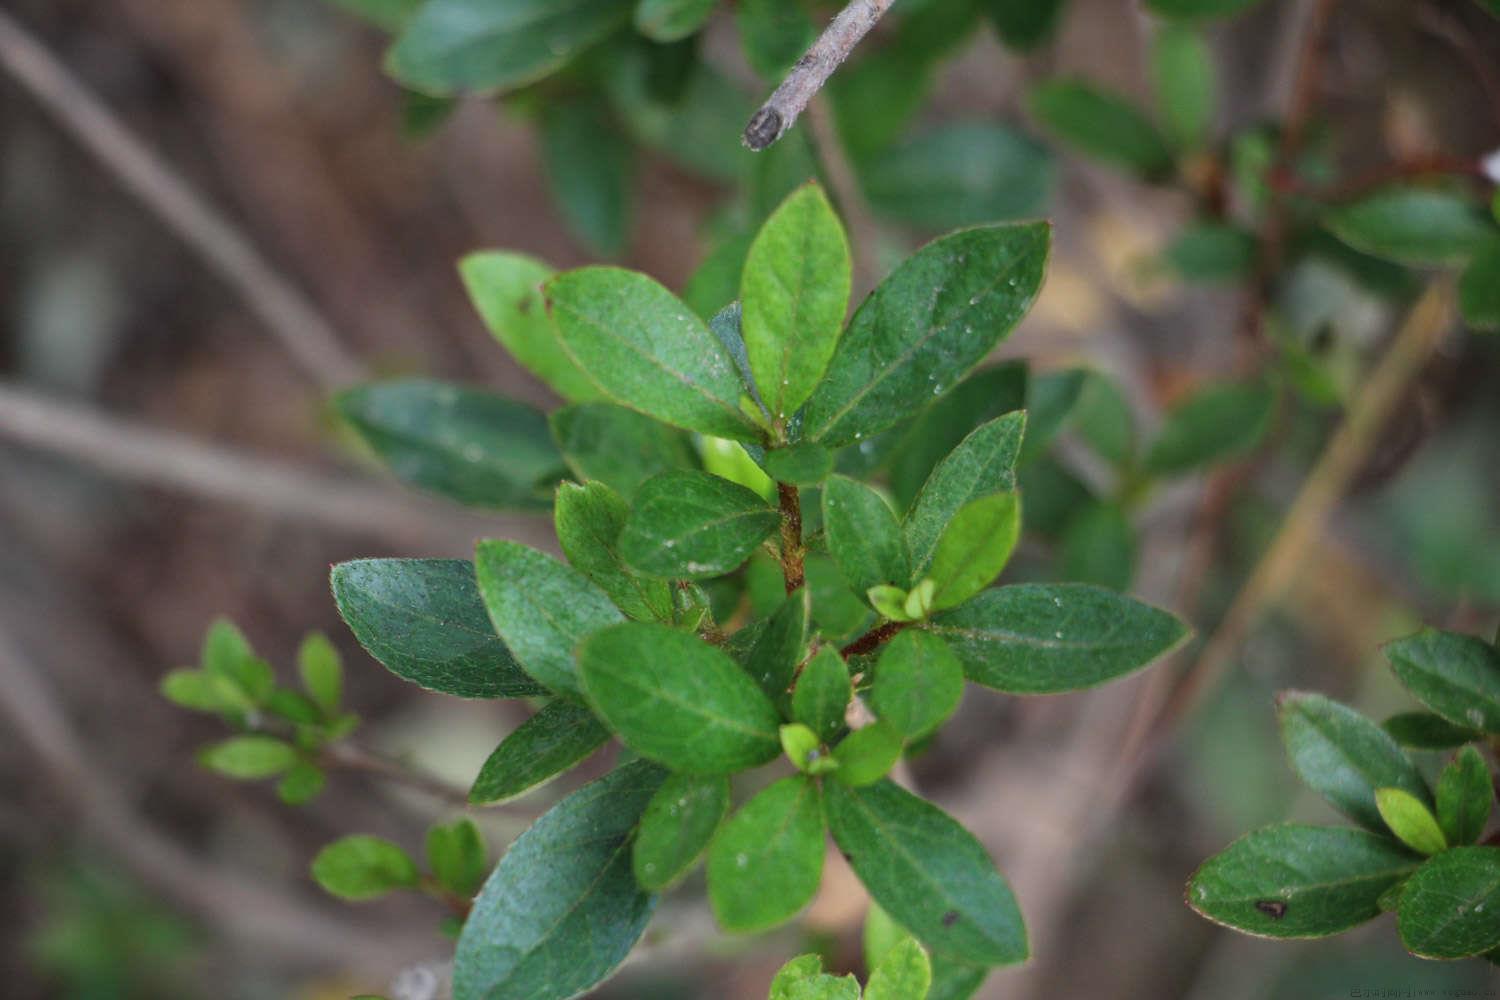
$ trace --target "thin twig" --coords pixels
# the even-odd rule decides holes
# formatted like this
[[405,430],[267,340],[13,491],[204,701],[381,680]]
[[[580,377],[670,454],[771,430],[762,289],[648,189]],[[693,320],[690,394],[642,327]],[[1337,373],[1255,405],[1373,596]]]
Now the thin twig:
[[787,595],[803,586],[805,579],[805,558],[802,536],[802,520],[799,495],[796,486],[778,483],[777,487],[782,516],[781,527],[781,545],[780,554]]
[[324,750],[324,761],[327,765],[345,770],[360,772],[415,789],[449,805],[465,809],[470,805],[467,792],[463,789],[424,772],[415,770],[397,761],[351,743],[337,741]]
[[909,624],[905,622],[888,621],[872,629],[848,644],[841,649],[841,654],[846,657],[870,653]]
[[287,350],[300,368],[324,388],[340,387],[363,378],[364,367],[344,348],[330,323],[308,299],[266,261],[237,227],[193,190],[189,183],[132,132],[61,63],[9,14],[0,9],[0,66],[41,104],[86,149],[242,296],[246,303]]
[[799,60],[782,83],[752,116],[743,133],[743,141],[752,151],[764,150],[785,134],[834,72],[891,6],[894,0],[851,0]]

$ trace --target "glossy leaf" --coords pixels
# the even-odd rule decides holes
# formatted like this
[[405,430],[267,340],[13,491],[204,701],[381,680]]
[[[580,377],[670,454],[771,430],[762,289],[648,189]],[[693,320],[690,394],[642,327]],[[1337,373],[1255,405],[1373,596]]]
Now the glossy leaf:
[[1500,732],[1500,650],[1476,637],[1428,628],[1412,636],[1389,643],[1383,649],[1399,679],[1418,700],[1451,723],[1490,732]]
[[1198,467],[1246,454],[1258,444],[1269,427],[1275,400],[1274,392],[1268,385],[1258,382],[1213,384],[1200,390],[1172,407],[1145,458],[1145,470],[1156,475],[1180,474]]
[[932,970],[929,958],[914,938],[907,937],[893,946],[872,970],[865,991],[865,1000],[924,1000],[932,983]]
[[901,527],[886,500],[873,488],[848,477],[837,475],[828,478],[822,489],[822,513],[827,545],[844,578],[855,592],[864,594],[871,588],[883,584],[906,585],[911,574],[910,561]]
[[780,753],[778,730],[781,720],[768,697],[726,653],[694,636],[665,626],[643,623],[628,623],[600,631],[584,643],[578,659],[589,697],[611,729],[632,749],[679,772],[708,775],[729,773],[764,764]]
[[700,29],[713,9],[714,0],[639,0],[634,13],[634,25],[639,32],[654,41],[662,43],[674,42],[692,35]]
[[1374,795],[1378,810],[1386,825],[1396,838],[1417,853],[1430,856],[1447,848],[1447,842],[1435,816],[1421,799],[1399,788],[1377,788]]
[[825,743],[831,742],[844,727],[845,713],[853,694],[848,669],[842,657],[834,646],[825,645],[807,662],[797,680],[791,701],[793,718],[808,727]]
[[838,767],[832,774],[835,779],[850,786],[859,787],[871,785],[885,777],[900,759],[903,743],[901,732],[888,723],[878,721],[849,733],[834,749],[832,756]]
[[698,462],[686,435],[634,411],[610,403],[584,403],[557,410],[550,417],[552,433],[569,467],[580,480],[601,480],[628,501],[646,479],[670,469],[697,468]]
[[1061,78],[1047,82],[1033,89],[1026,100],[1029,111],[1048,131],[1086,155],[1123,168],[1148,179],[1161,178],[1172,168],[1172,157],[1165,140],[1152,122],[1128,100],[1080,79]]
[[918,408],[920,401],[949,390],[1012,329],[1030,306],[1040,286],[1051,236],[1047,224],[976,227],[935,240],[899,266],[860,306],[839,344],[827,376],[802,410],[802,435],[831,447],[847,444],[890,427]]
[[730,808],[730,786],[726,777],[678,774],[668,778],[647,805],[632,850],[632,865],[637,882],[647,891],[662,891],[678,881],[690,871],[709,844]]
[[668,581],[643,577],[627,566],[620,553],[619,541],[629,515],[629,505],[614,491],[602,482],[595,481],[583,486],[566,483],[559,488],[554,508],[555,526],[559,542],[570,564],[599,586],[627,616],[640,620],[671,620],[674,608],[671,587]]
[[466,900],[476,892],[488,873],[488,868],[485,845],[479,829],[471,819],[463,817],[450,824],[441,824],[430,827],[426,839],[426,851],[429,869],[440,887]]
[[887,218],[925,228],[938,229],[1032,217],[1044,212],[1054,186],[1054,164],[1052,154],[1035,140],[1016,129],[990,123],[969,122],[946,125],[921,133],[873,156],[860,165],[860,180],[873,209]]
[[1188,884],[1187,904],[1211,921],[1259,936],[1279,938],[1312,938],[1338,933],[1380,915],[1379,897],[1412,873],[1422,861],[1389,837],[1354,829],[1282,824],[1248,833],[1200,867]]
[[1398,928],[1404,947],[1421,958],[1456,959],[1482,954],[1500,945],[1500,849],[1493,847],[1457,847],[1429,859],[1405,884],[1398,907]]
[[1324,218],[1331,232],[1346,244],[1373,256],[1415,266],[1440,266],[1462,264],[1494,237],[1494,229],[1468,199],[1444,190],[1408,187],[1380,191],[1353,203],[1332,208]]
[[624,620],[608,596],[579,571],[543,553],[512,541],[488,540],[477,544],[475,570],[480,593],[494,628],[527,674],[553,692],[576,696],[582,691],[573,655],[583,640],[600,629]]
[[578,995],[608,976],[621,963],[644,931],[654,909],[655,897],[638,888],[631,867],[629,842],[650,799],[663,782],[664,772],[649,763],[637,761],[623,766],[568,796],[545,814],[514,842],[483,886],[459,937],[454,962],[453,990],[455,998],[497,1000],[559,1000]]
[[562,350],[545,303],[541,288],[555,273],[551,267],[533,258],[517,253],[491,251],[471,254],[460,260],[459,271],[470,298],[488,329],[513,357],[566,400],[583,401],[600,398],[601,394]]
[[1436,792],[1437,818],[1447,842],[1455,846],[1474,844],[1483,835],[1496,798],[1491,773],[1481,753],[1474,746],[1465,746],[1440,774]]
[[878,718],[892,725],[909,740],[916,740],[935,730],[957,709],[964,690],[963,665],[944,642],[932,633],[908,628],[894,636],[881,649],[869,695],[870,703]]
[[934,468],[905,518],[903,530],[911,558],[913,583],[925,575],[942,534],[959,510],[972,501],[989,495],[1015,490],[1016,470],[1026,428],[1026,413],[1014,412],[987,422],[969,434]]
[[376,898],[394,889],[414,887],[419,879],[415,863],[400,847],[384,839],[366,835],[350,835],[325,846],[316,856],[311,865],[312,876],[324,890],[343,899],[358,901]]
[[701,472],[675,471],[660,474],[642,485],[619,540],[619,550],[628,565],[644,574],[671,579],[704,579],[728,573],[741,565],[780,524],[780,515],[756,493],[720,477]]
[[1183,623],[1170,614],[1101,588],[1078,584],[1016,584],[985,591],[962,606],[936,616],[927,628],[946,642],[963,664],[966,676],[974,682],[1003,691],[1024,694],[1054,693],[1091,687],[1142,668],[1177,646],[1190,632]]
[[934,592],[930,604],[933,609],[940,610],[955,607],[986,588],[997,577],[1008,561],[1020,535],[1021,515],[1019,497],[1014,493],[998,493],[969,502],[956,513],[939,538],[927,575],[934,583]]
[[484,762],[469,792],[469,802],[479,805],[498,803],[514,798],[562,774],[591,755],[609,740],[610,733],[587,708],[562,698],[551,702],[509,734]]
[[818,787],[812,779],[800,775],[782,779],[759,792],[724,824],[710,850],[707,866],[709,900],[719,925],[730,932],[752,932],[766,930],[791,918],[809,902],[820,884],[824,855],[824,824]]
[[331,570],[331,587],[339,612],[363,647],[393,674],[430,690],[470,698],[531,697],[547,691],[527,674],[494,630],[476,582],[474,565],[465,560],[372,559],[340,563]]
[[947,814],[887,780],[865,788],[852,788],[836,782],[825,782],[825,803],[830,829],[838,846],[877,903],[934,952],[982,965],[1007,965],[1026,959],[1028,951],[1025,929],[1013,895],[981,844]]

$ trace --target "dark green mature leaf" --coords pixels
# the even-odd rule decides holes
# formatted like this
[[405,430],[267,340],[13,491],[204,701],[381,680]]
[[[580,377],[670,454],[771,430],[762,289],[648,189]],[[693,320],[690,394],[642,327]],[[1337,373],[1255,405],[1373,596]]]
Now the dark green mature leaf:
[[1184,26],[1167,24],[1158,29],[1152,41],[1152,72],[1160,117],[1167,136],[1177,149],[1192,150],[1202,146],[1210,139],[1217,97],[1217,78],[1212,54],[1201,33]]
[[1376,257],[1417,266],[1461,265],[1495,237],[1495,229],[1468,199],[1447,191],[1421,188],[1390,188],[1349,204],[1330,209],[1324,220],[1333,234],[1348,245]]
[[1394,786],[1415,796],[1424,804],[1431,806],[1431,795],[1420,773],[1391,737],[1376,724],[1351,708],[1316,693],[1289,691],[1278,695],[1278,712],[1283,742],[1293,767],[1306,784],[1342,812],[1373,831],[1382,832],[1387,828],[1375,803],[1375,789]]
[[908,509],[932,471],[969,434],[981,424],[1013,411],[1023,409],[1026,404],[1027,369],[1023,363],[1011,362],[978,371],[958,384],[953,391],[936,400],[903,430],[890,463],[890,485],[900,510]]
[[1130,101],[1083,80],[1066,78],[1048,81],[1033,89],[1026,99],[1029,111],[1046,129],[1087,155],[1123,168],[1148,179],[1157,179],[1168,173],[1172,166],[1172,156],[1164,138],[1151,121]]
[[485,0],[428,0],[410,21],[387,57],[386,68],[396,79],[417,90],[434,94],[505,90],[534,82],[552,73],[586,47],[599,40],[628,18],[634,0],[509,0],[499,4]]
[[1135,419],[1133,411],[1116,380],[1101,371],[1085,370],[1081,387],[1068,415],[1073,431],[1101,457],[1118,466],[1127,463],[1135,452]]
[[956,710],[963,694],[964,676],[962,664],[944,642],[934,634],[909,628],[899,633],[885,644],[880,653],[869,698],[877,717],[892,725],[911,741],[933,731]]
[[736,23],[746,57],[752,68],[765,79],[770,80],[782,76],[806,50],[815,37],[815,29],[801,0],[739,0],[736,9]]
[[667,423],[722,437],[758,442],[762,433],[740,407],[743,385],[730,356],[718,339],[690,309],[668,290],[644,274],[612,267],[588,267],[558,275],[543,288],[563,346],[578,366],[613,400]]
[[1252,831],[1203,864],[1189,882],[1186,900],[1195,911],[1217,923],[1260,936],[1280,938],[1312,938],[1338,933],[1380,915],[1379,897],[1413,872],[1422,861],[1390,838],[1354,829],[1283,824]]
[[1386,719],[1382,726],[1400,746],[1418,749],[1449,749],[1483,738],[1478,730],[1455,725],[1435,714],[1424,712],[1409,712],[1399,714]]
[[1376,805],[1388,829],[1399,840],[1417,853],[1430,856],[1447,848],[1447,840],[1429,806],[1416,796],[1400,788],[1377,788],[1374,794]]
[[344,899],[356,901],[374,899],[396,888],[414,887],[419,879],[415,863],[400,847],[384,839],[367,835],[349,835],[322,848],[311,863],[311,874],[320,886],[330,893]]
[[1384,651],[1400,681],[1427,707],[1454,724],[1500,733],[1500,650],[1473,636],[1427,628],[1414,635],[1386,644]]
[[747,255],[741,284],[742,334],[758,392],[771,417],[779,423],[794,415],[824,376],[842,330],[852,283],[851,251],[841,223],[821,188],[810,182],[791,194],[761,228]]
[[1474,844],[1484,832],[1496,798],[1491,774],[1480,752],[1474,746],[1465,746],[1444,769],[1439,778],[1436,794],[1437,818],[1448,843],[1455,846]]
[[429,829],[426,839],[426,850],[429,867],[438,885],[462,899],[470,898],[480,887],[488,871],[485,842],[477,826],[469,817],[462,817],[451,823],[435,825]]
[[666,780],[646,808],[632,851],[632,866],[638,883],[648,891],[662,891],[687,874],[708,846],[731,806],[730,783],[726,777],[676,774]]
[[837,766],[832,775],[836,780],[850,786],[859,787],[871,785],[885,777],[900,759],[903,745],[902,733],[889,723],[879,721],[851,732],[833,749],[832,757]]
[[1179,474],[1198,467],[1245,454],[1257,445],[1269,427],[1276,396],[1270,386],[1261,382],[1215,384],[1202,388],[1172,408],[1145,458],[1145,470],[1157,475]]
[[791,918],[812,898],[821,880],[824,852],[824,824],[817,783],[805,776],[799,775],[779,780],[754,796],[722,827],[710,850],[707,866],[709,900],[720,927],[733,932],[754,932],[771,928]]
[[1063,533],[1059,555],[1061,564],[1060,573],[1064,580],[1093,584],[1124,592],[1128,590],[1133,577],[1136,558],[1136,543],[1135,534],[1121,507],[1110,503],[1098,503],[1090,505],[1073,517]]
[[899,266],[860,306],[841,340],[828,374],[802,411],[802,435],[831,447],[849,443],[892,426],[919,407],[921,401],[950,389],[1012,329],[1030,306],[1041,284],[1051,233],[1046,223],[971,228],[933,241]]
[[552,486],[563,474],[563,460],[551,439],[545,416],[532,407],[503,397],[424,379],[408,378],[368,384],[344,392],[334,399],[339,413],[399,479],[467,505],[544,511],[549,503]]
[[633,19],[636,29],[642,34],[659,43],[675,42],[696,33],[707,19],[713,8],[715,0],[638,0]]
[[569,563],[605,591],[618,607],[630,617],[640,620],[671,620],[674,608],[670,582],[640,576],[626,565],[619,551],[619,540],[629,515],[629,504],[603,482],[595,481],[583,486],[566,483],[559,488],[554,510],[556,533]]
[[1074,368],[1035,374],[1028,380],[1026,408],[1026,436],[1019,461],[1022,466],[1029,465],[1045,453],[1053,441],[1062,431],[1078,406],[1089,380],[1090,372],[1086,369]]
[[1232,16],[1260,2],[1260,0],[1147,0],[1146,6],[1154,13],[1165,17],[1188,20],[1225,17]]
[[541,552],[515,542],[500,540],[481,541],[476,548],[475,571],[480,592],[493,626],[528,675],[555,693],[577,696],[582,692],[573,654],[583,640],[601,628],[623,621],[623,616],[606,594],[577,570]]
[[775,611],[746,653],[742,661],[744,668],[773,702],[779,702],[787,693],[807,646],[811,605],[809,587],[802,587],[788,597]]
[[469,802],[480,805],[498,803],[514,798],[560,775],[591,755],[609,740],[610,733],[587,708],[560,698],[550,703],[508,735],[484,762],[469,792]]
[[1398,928],[1402,942],[1408,950],[1422,958],[1457,959],[1482,954],[1500,945],[1500,847],[1458,847],[1432,857],[1411,877],[1402,891],[1398,909]]
[[1459,288],[1460,309],[1466,323],[1475,329],[1487,331],[1500,330],[1500,237],[1494,237],[1478,249],[1461,277]]
[[873,208],[883,216],[913,225],[937,229],[1031,217],[1043,212],[1054,185],[1054,166],[1051,152],[1024,133],[1001,125],[974,122],[945,125],[914,137],[860,164],[860,182]]
[[1051,38],[1055,34],[1066,0],[984,0],[983,9],[995,26],[1002,40],[1010,47],[1021,50],[1030,50]]
[[780,515],[756,493],[727,479],[701,472],[673,471],[660,474],[644,483],[636,495],[633,509],[619,538],[619,551],[627,563],[637,571],[653,576],[676,579],[706,579],[736,570],[780,524]]
[[652,476],[671,469],[696,468],[698,463],[690,443],[683,433],[626,408],[608,403],[586,403],[558,409],[550,417],[552,433],[568,465],[580,479],[603,481],[627,500],[632,498],[641,484]]
[[1254,268],[1257,252],[1257,243],[1254,234],[1245,228],[1227,223],[1201,222],[1192,225],[1179,232],[1163,253],[1164,261],[1176,275],[1189,282],[1234,282],[1242,279]]
[[875,618],[866,602],[850,590],[832,559],[826,555],[816,554],[808,557],[805,565],[807,586],[811,596],[813,625],[819,630],[825,640],[838,643],[846,641],[867,628]]
[[988,976],[990,969],[959,962],[946,956],[931,956],[933,967],[933,980],[926,1000],[970,1000],[978,991]]
[[982,846],[970,833],[939,809],[886,780],[865,788],[851,788],[833,781],[825,785],[825,807],[834,840],[877,903],[934,952],[982,965],[1007,965],[1027,958],[1028,948],[1022,918],[1010,890]]
[[910,561],[900,525],[886,500],[873,488],[848,477],[834,475],[827,480],[822,490],[822,513],[828,548],[849,586],[857,593],[863,595],[871,588],[881,584],[906,585],[911,575]]
[[907,515],[903,528],[912,567],[912,582],[918,581],[925,574],[945,529],[961,508],[978,498],[1016,489],[1016,469],[1026,428],[1026,413],[1013,412],[985,423],[966,436],[931,473]]
[[936,616],[927,628],[944,639],[963,663],[966,676],[974,682],[1003,691],[1024,694],[1054,693],[1091,687],[1142,668],[1173,648],[1190,634],[1188,628],[1173,615],[1102,588],[1079,584],[1016,584],[986,591],[960,607]]
[[825,645],[806,664],[797,680],[792,699],[792,715],[795,720],[807,726],[824,743],[831,742],[844,727],[845,714],[853,693],[849,674],[844,659],[833,645]]
[[556,101],[542,105],[538,123],[545,178],[569,228],[595,254],[615,257],[627,247],[633,212],[632,199],[635,168],[634,147],[600,97],[584,96],[572,100]]
[[561,349],[540,288],[555,274],[551,266],[522,254],[490,251],[471,254],[460,261],[459,271],[472,302],[488,329],[515,359],[566,399],[577,401],[598,399],[602,395]]
[[331,589],[340,614],[368,653],[397,676],[430,690],[470,698],[531,697],[547,691],[526,673],[494,630],[477,586],[474,565],[464,560],[369,559],[340,563],[331,572]]
[[1009,560],[1020,534],[1021,514],[1019,496],[1013,492],[994,494],[971,501],[962,507],[944,529],[936,547],[926,576],[935,584],[930,607],[939,610],[955,607],[986,588],[999,574]]
[[627,623],[598,632],[585,642],[578,659],[588,694],[607,724],[633,749],[680,772],[707,775],[729,773],[766,763],[780,753],[778,731],[781,720],[771,702],[750,677],[726,653],[688,633],[655,624]]
[[197,755],[200,764],[228,777],[244,780],[254,780],[277,776],[298,763],[299,755],[295,747],[285,741],[268,735],[248,734],[230,738],[203,748]]
[[744,263],[754,236],[752,232],[735,229],[715,239],[696,269],[684,285],[682,297],[700,317],[707,321],[735,302],[738,293]]
[[655,766],[639,760],[623,766],[563,799],[515,841],[482,888],[458,941],[454,966],[454,996],[463,1000],[562,1000],[579,995],[610,974],[624,959],[644,931],[656,900],[637,886],[631,867],[629,843],[646,806],[666,776]]

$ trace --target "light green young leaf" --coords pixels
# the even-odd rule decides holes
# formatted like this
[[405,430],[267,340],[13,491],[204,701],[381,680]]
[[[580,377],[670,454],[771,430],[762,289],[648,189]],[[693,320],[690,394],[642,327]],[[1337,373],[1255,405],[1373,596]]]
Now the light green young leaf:
[[279,775],[295,765],[301,759],[295,747],[283,740],[266,735],[249,734],[234,737],[203,748],[198,754],[200,764],[228,777],[243,780],[256,780]]
[[801,723],[791,723],[780,726],[779,734],[782,748],[786,756],[798,770],[807,773],[813,773],[813,765],[818,759],[818,755],[822,742],[813,730]]
[[667,470],[698,468],[699,461],[686,435],[637,412],[609,403],[584,403],[553,411],[550,420],[552,433],[569,467],[580,480],[598,480],[611,487],[628,501],[644,481]]
[[878,718],[890,724],[909,740],[916,740],[933,731],[957,709],[964,690],[963,666],[944,641],[931,633],[908,628],[889,640],[881,650],[869,696],[871,705]]
[[771,702],[756,684],[726,653],[693,635],[661,625],[628,622],[596,633],[583,644],[578,661],[589,698],[604,720],[630,748],[679,772],[706,775],[731,773],[768,762],[779,754],[779,717]]
[[1016,469],[1026,428],[1026,413],[1014,412],[989,421],[968,434],[932,471],[904,521],[903,531],[911,558],[912,580],[919,580],[925,575],[944,530],[963,506],[981,497],[1014,490],[1016,486]]
[[791,988],[805,980],[818,977],[823,974],[823,960],[819,954],[807,954],[792,959],[783,965],[771,982],[769,1000],[791,1000]]
[[730,355],[707,326],[667,289],[645,275],[617,268],[589,267],[558,275],[543,288],[564,349],[576,364],[613,400],[669,424],[715,436],[757,442],[763,434],[739,404],[744,387]]
[[299,674],[304,690],[324,714],[332,715],[337,713],[342,699],[343,685],[343,671],[341,658],[329,639],[320,632],[314,632],[305,637],[299,648],[297,659]]
[[600,629],[625,619],[606,594],[577,570],[545,554],[515,542],[500,540],[481,541],[476,548],[475,571],[478,586],[492,625],[527,674],[551,691],[572,696],[582,694],[574,654],[581,642]]
[[419,879],[416,865],[401,847],[381,838],[367,835],[350,835],[323,847],[311,864],[312,877],[328,892],[343,899],[358,901],[376,898],[396,889],[414,887]]
[[542,286],[556,273],[551,267],[531,257],[511,252],[487,251],[470,254],[459,262],[459,272],[473,304],[490,332],[516,360],[567,400],[578,402],[601,398],[601,392],[577,367],[562,350],[542,293]]
[[285,804],[295,806],[304,804],[318,795],[326,785],[326,773],[316,766],[304,761],[300,761],[286,772],[277,784],[276,790],[278,797]]
[[562,774],[591,755],[608,741],[610,733],[587,708],[565,699],[559,699],[551,702],[505,737],[483,764],[469,792],[468,801],[477,805],[494,804],[512,799]]
[[331,573],[331,587],[339,612],[363,647],[393,674],[430,690],[470,698],[532,697],[548,691],[524,672],[493,628],[476,582],[474,565],[466,560],[369,559],[336,564]]
[[1399,679],[1418,700],[1451,723],[1490,732],[1500,732],[1500,650],[1476,637],[1427,628],[1412,636],[1389,643],[1383,649]]
[[717,921],[726,930],[736,932],[764,931],[789,919],[811,900],[820,883],[824,856],[824,824],[818,787],[812,779],[800,775],[780,780],[758,793],[724,824],[711,847],[707,863],[709,899]]
[[1194,150],[1200,148],[1210,139],[1217,99],[1217,78],[1212,54],[1201,33],[1186,26],[1167,24],[1159,28],[1152,39],[1151,62],[1158,107],[1165,132],[1174,146],[1180,150]]
[[730,786],[727,777],[678,774],[667,778],[647,806],[632,848],[633,870],[638,883],[648,891],[661,891],[683,878],[693,867],[709,844],[730,808]]
[[245,711],[255,706],[229,678],[203,670],[188,668],[180,668],[167,673],[160,682],[160,692],[166,699],[183,708],[203,712]]
[[1400,788],[1377,788],[1374,793],[1376,805],[1389,830],[1402,842],[1417,853],[1430,856],[1446,849],[1448,845],[1436,818],[1421,799]]
[[1335,236],[1357,250],[1381,258],[1415,266],[1450,266],[1464,263],[1495,237],[1495,229],[1470,200],[1445,190],[1411,187],[1396,187],[1377,192],[1358,201],[1330,209],[1324,219]]
[[634,24],[638,31],[655,42],[664,43],[675,42],[696,33],[707,19],[713,8],[715,0],[638,0],[634,14]]
[[640,620],[670,621],[673,615],[673,597],[669,581],[642,577],[627,566],[620,553],[619,542],[630,512],[629,505],[613,490],[600,480],[580,486],[566,482],[560,486],[554,508],[555,527],[560,545],[570,564],[599,586],[627,616]]
[[865,1000],[924,1000],[932,983],[932,970],[931,963],[926,953],[914,938],[907,937],[892,947],[871,973],[865,991]]
[[902,608],[905,620],[912,621],[917,621],[925,619],[931,614],[936,590],[936,584],[932,578],[925,578],[908,592]]
[[1153,123],[1130,101],[1080,79],[1053,79],[1033,89],[1028,96],[1027,105],[1031,115],[1049,131],[1084,154],[1127,170],[1149,180],[1160,180],[1172,169],[1172,156],[1164,138]]
[[939,610],[955,607],[986,588],[999,574],[1008,561],[1020,534],[1021,515],[1019,496],[1014,493],[998,493],[971,501],[956,513],[939,538],[926,576],[935,583],[930,607]]
[[780,524],[780,514],[749,489],[709,473],[678,471],[662,473],[643,484],[619,539],[619,551],[627,563],[637,571],[652,576],[676,579],[706,579],[736,570]]
[[903,263],[862,303],[841,339],[825,378],[802,409],[801,436],[834,448],[880,432],[918,409],[921,403],[951,388],[1012,329],[1030,306],[1040,286],[1048,251],[1050,228],[1044,223],[971,228],[933,241]]
[[821,188],[812,182],[796,190],[770,217],[755,238],[745,264],[741,285],[742,333],[759,395],[774,421],[785,422],[806,401],[823,376],[834,353],[845,318],[852,281],[852,264],[848,241],[836,214]]
[[835,646],[825,644],[806,664],[796,682],[792,697],[792,715],[795,720],[807,726],[824,743],[831,742],[844,727],[845,713],[853,694],[848,670],[842,657]]
[[844,578],[855,592],[865,594],[872,588],[883,584],[906,585],[910,577],[910,561],[900,525],[886,500],[873,488],[848,477],[836,475],[827,480],[822,489],[822,514],[828,548]]
[[906,608],[909,595],[905,589],[890,585],[880,585],[867,589],[866,594],[868,602],[880,615],[893,621],[909,621],[920,617],[920,615],[909,615]]
[[1403,945],[1421,958],[1452,960],[1482,954],[1500,945],[1500,849],[1493,847],[1464,847],[1443,851],[1423,864],[1403,887],[1398,907],[1398,928]]
[[205,635],[199,662],[204,672],[226,680],[236,688],[245,699],[257,704],[269,697],[274,686],[274,676],[269,664],[257,657],[242,632],[232,622],[220,617],[214,621]]
[[1143,461],[1147,471],[1156,475],[1180,474],[1201,466],[1246,454],[1258,444],[1269,427],[1276,395],[1269,385],[1260,382],[1216,384],[1202,388],[1173,407]]
[[1439,778],[1436,794],[1437,818],[1448,844],[1458,846],[1473,844],[1481,837],[1487,825],[1495,799],[1493,779],[1481,753],[1474,746],[1465,746],[1444,769]]
[[467,817],[462,817],[450,823],[434,825],[428,831],[425,844],[429,869],[438,885],[462,899],[468,899],[476,893],[488,872],[486,848],[482,834],[476,824]]
[[856,787],[871,785],[885,777],[900,759],[903,743],[901,732],[885,721],[878,721],[850,733],[834,748],[832,756],[838,767],[833,773],[834,778],[845,784]]
[[750,454],[742,444],[727,439],[700,435],[697,441],[705,472],[744,487],[768,502],[774,502],[777,497],[776,484]]

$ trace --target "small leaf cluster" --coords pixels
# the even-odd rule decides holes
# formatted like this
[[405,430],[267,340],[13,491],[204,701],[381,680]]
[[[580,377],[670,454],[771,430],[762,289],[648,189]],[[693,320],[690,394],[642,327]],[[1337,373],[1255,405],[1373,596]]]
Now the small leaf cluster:
[[349,901],[369,901],[399,890],[417,891],[433,897],[455,910],[456,918],[444,927],[456,936],[473,897],[489,871],[488,853],[482,833],[472,819],[463,816],[450,823],[432,825],[425,838],[426,872],[422,871],[415,860],[399,846],[383,838],[362,834],[348,835],[324,847],[313,860],[310,871],[315,881],[330,894]]
[[218,715],[241,734],[203,748],[197,756],[202,765],[231,778],[250,781],[278,778],[277,793],[286,804],[301,804],[317,796],[327,778],[319,761],[324,748],[350,735],[358,724],[357,717],[342,710],[343,670],[338,652],[323,634],[307,635],[296,654],[301,690],[278,685],[272,665],[256,655],[242,632],[230,622],[222,619],[212,624],[205,637],[199,667],[174,670],[162,679],[160,689],[164,697],[183,708]]
[[[1395,911],[1402,944],[1416,956],[1433,959],[1500,958],[1500,850],[1486,834],[1495,799],[1494,775],[1482,749],[1500,735],[1500,649],[1474,636],[1429,629],[1386,645],[1385,652],[1397,677],[1427,710],[1396,715],[1380,726],[1347,706],[1317,694],[1285,691],[1278,699],[1282,736],[1293,768],[1306,784],[1362,829],[1283,824],[1251,832],[1205,863],[1188,883],[1187,902],[1208,919],[1251,934],[1279,938],[1321,937],[1347,930],[1386,911]],[[1408,751],[1456,751],[1430,786]]]

